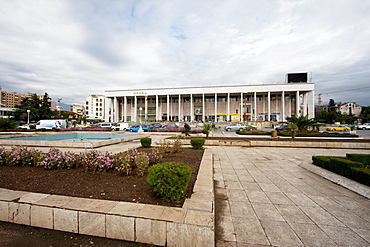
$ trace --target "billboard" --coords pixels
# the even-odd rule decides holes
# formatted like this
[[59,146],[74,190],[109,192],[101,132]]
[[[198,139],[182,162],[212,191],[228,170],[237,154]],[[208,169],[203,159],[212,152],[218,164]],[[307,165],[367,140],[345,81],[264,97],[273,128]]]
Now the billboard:
[[304,83],[311,82],[311,76],[310,72],[299,72],[297,73],[287,73],[286,76],[286,82],[289,83]]

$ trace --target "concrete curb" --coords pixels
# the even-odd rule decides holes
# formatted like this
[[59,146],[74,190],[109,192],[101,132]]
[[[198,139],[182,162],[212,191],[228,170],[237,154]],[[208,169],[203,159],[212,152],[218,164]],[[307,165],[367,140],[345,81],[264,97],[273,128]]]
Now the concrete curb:
[[320,176],[324,178],[342,186],[367,198],[370,199],[370,187],[354,181],[342,176],[322,168],[312,164],[310,164],[306,162],[302,162],[299,166]]

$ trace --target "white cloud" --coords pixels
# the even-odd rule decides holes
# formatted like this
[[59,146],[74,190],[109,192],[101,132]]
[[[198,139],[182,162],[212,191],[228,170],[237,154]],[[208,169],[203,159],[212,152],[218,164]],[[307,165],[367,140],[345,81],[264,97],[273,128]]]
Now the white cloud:
[[[23,93],[27,91],[42,94],[46,91],[53,98],[61,97],[65,103],[83,103],[87,95],[113,89],[184,86],[249,84],[284,82],[285,72],[312,71],[317,93],[328,92],[362,87],[370,84],[370,32],[368,28],[370,7],[370,2],[361,0],[298,1],[290,0],[268,1],[239,0],[227,1],[120,1],[24,0],[0,2],[0,86],[5,90]],[[369,106],[368,89],[344,94],[339,93],[322,97],[331,97],[338,101],[354,101]]]

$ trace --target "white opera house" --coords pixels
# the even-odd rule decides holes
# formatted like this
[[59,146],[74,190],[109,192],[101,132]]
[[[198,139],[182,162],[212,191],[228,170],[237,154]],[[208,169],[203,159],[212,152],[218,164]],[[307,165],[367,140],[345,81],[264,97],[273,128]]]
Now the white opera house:
[[306,75],[306,79],[303,83],[301,77],[290,77],[288,73],[286,79],[286,83],[274,84],[249,85],[194,87],[159,88],[124,90],[113,90],[105,91],[105,117],[105,121],[116,122],[134,122],[145,121],[185,121],[192,122],[196,121],[211,122],[238,121],[285,121],[287,117],[294,116],[307,116],[314,119],[314,83],[310,83],[309,74]]

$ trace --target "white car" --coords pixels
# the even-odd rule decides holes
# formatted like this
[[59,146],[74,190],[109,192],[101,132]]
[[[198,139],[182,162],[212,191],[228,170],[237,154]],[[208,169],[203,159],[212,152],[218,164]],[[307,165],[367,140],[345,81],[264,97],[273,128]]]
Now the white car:
[[370,123],[363,123],[365,124],[358,125],[357,128],[359,130],[370,130]]
[[16,128],[21,129],[30,129],[30,125],[28,124],[26,124],[24,125],[19,126]]
[[247,131],[255,129],[255,127],[250,125],[246,125],[242,123],[232,123],[231,125],[224,127],[225,131],[230,131],[234,130],[238,131],[247,130]]

